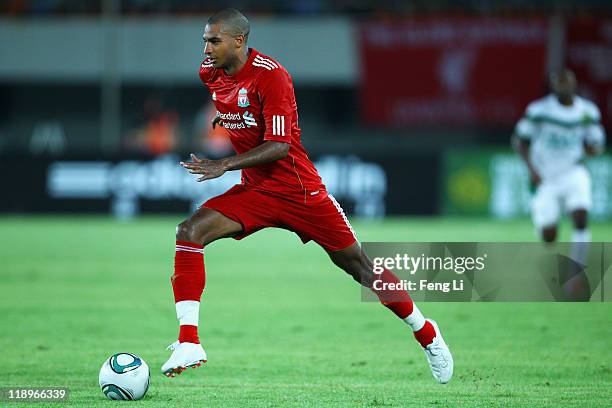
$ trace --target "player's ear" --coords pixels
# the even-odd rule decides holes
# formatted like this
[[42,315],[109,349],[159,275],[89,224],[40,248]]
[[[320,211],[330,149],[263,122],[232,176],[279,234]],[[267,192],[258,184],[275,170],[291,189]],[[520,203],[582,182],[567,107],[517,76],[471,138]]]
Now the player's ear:
[[246,37],[243,35],[238,35],[236,36],[235,37],[235,43],[237,48],[239,48],[245,45],[246,43]]

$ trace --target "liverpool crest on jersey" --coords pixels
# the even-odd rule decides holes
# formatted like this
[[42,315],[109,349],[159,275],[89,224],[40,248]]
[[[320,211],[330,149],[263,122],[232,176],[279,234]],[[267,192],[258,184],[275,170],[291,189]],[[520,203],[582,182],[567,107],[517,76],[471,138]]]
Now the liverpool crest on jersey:
[[238,106],[244,108],[249,106],[250,104],[248,97],[247,90],[246,88],[241,88],[238,93]]

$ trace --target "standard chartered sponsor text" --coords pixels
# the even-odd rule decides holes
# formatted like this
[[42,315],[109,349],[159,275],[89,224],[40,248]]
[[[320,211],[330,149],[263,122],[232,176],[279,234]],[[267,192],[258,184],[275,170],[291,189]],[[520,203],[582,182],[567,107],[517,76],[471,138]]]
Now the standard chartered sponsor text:
[[218,115],[218,117],[222,120],[240,120],[242,119],[240,113],[223,113],[219,112]]

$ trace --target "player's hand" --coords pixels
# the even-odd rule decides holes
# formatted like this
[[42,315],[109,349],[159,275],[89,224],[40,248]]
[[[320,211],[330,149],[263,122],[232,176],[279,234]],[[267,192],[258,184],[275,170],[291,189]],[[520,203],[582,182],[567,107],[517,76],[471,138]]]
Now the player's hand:
[[223,126],[221,125],[223,125],[220,117],[218,116],[217,116],[213,119],[212,124],[212,128],[215,129],[217,125]]
[[203,175],[197,180],[199,182],[212,179],[217,178],[224,174],[227,170],[223,162],[219,160],[200,159],[195,154],[190,154],[192,162],[180,162],[180,165],[186,169],[192,174],[199,174]]

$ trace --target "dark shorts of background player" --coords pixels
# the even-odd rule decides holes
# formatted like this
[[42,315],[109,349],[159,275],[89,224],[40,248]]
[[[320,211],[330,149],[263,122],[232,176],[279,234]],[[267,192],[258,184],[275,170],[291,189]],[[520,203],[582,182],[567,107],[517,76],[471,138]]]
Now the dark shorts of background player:
[[280,195],[249,189],[242,185],[236,185],[226,192],[205,202],[202,207],[210,208],[241,224],[243,231],[234,238],[239,240],[266,227],[274,227],[286,229],[295,232],[305,244],[312,239],[327,251],[337,251],[347,248],[357,241],[354,233],[342,209],[333,197],[324,190],[318,192],[297,193],[293,195]]

